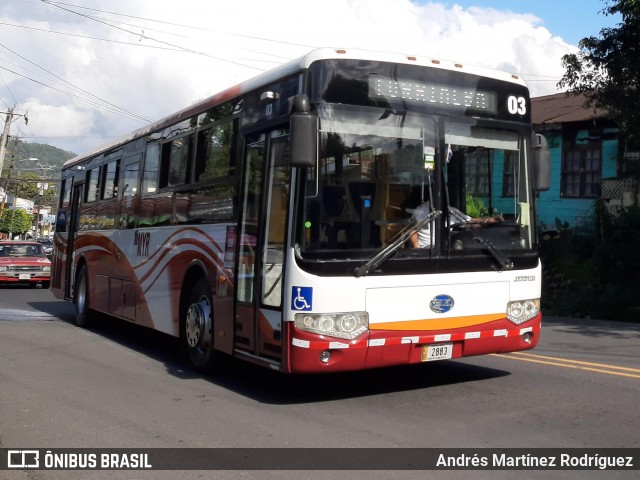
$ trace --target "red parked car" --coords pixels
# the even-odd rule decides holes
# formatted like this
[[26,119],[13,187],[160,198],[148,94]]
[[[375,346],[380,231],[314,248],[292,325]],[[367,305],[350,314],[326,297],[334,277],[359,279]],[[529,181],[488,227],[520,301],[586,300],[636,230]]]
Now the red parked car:
[[50,281],[51,263],[45,254],[43,247],[40,243],[33,241],[0,241],[0,285],[18,284],[29,285],[33,287],[39,284],[44,288],[49,288]]

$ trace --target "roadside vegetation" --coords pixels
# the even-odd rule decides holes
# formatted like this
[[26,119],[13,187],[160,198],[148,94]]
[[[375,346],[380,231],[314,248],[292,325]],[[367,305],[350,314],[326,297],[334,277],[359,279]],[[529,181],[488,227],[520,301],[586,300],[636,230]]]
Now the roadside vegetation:
[[543,285],[542,300],[544,314],[636,322],[640,322],[640,207],[636,206],[622,209],[612,214],[599,202],[595,208],[590,222],[580,227],[572,228],[558,221],[554,229],[545,230],[542,235],[541,250],[543,265]]
[[[591,220],[588,224],[572,228],[557,220],[555,228],[542,235],[541,251],[543,258],[543,305],[547,314],[554,314],[640,322],[640,206],[636,205],[611,212],[601,200],[595,205]],[[587,99],[586,107],[602,108],[608,111],[610,118],[616,122],[625,138],[624,150],[631,152],[640,151],[640,96],[637,91],[640,71],[640,0],[603,0],[604,7],[601,13],[606,16],[619,14],[621,21],[613,28],[603,28],[598,36],[583,38],[579,43],[579,52],[564,55],[562,61],[565,73],[558,84],[558,88],[566,88],[569,94],[584,95]],[[632,179],[636,185],[640,185],[640,161],[620,158],[618,175],[622,178]],[[638,198],[638,190],[633,194]]]

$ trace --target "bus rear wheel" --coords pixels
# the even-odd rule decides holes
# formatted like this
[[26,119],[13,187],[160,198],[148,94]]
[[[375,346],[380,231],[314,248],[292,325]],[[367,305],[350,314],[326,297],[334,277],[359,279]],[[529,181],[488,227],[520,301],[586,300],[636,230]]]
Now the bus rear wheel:
[[182,313],[182,337],[190,360],[195,369],[202,372],[211,372],[216,364],[216,353],[213,349],[213,311],[210,290],[206,281],[201,277],[190,291]]

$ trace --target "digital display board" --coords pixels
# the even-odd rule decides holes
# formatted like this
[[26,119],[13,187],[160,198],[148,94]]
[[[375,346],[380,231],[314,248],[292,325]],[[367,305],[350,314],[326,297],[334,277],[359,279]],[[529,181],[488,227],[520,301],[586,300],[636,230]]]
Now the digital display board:
[[497,113],[497,93],[490,91],[480,90],[469,87],[464,87],[402,79],[395,79],[379,75],[369,75],[369,97],[373,100],[385,99],[392,104],[394,100],[401,100],[412,103],[445,107],[450,107],[454,109],[469,109],[493,114]]

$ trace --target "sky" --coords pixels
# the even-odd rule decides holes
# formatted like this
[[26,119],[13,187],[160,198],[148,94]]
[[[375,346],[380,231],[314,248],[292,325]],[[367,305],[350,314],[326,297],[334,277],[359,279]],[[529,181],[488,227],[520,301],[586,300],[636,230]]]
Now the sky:
[[581,38],[599,35],[601,28],[614,26],[621,20],[601,14],[605,0],[462,0],[458,1],[388,0],[183,0],[177,2],[165,0],[1,0],[0,5],[0,113],[2,119],[10,107],[17,113],[11,124],[11,135],[27,142],[46,143],[78,154],[90,150],[318,47],[353,48],[418,55],[495,68],[520,75],[528,84],[533,97],[557,93],[556,85],[562,75],[561,56],[575,52]]

